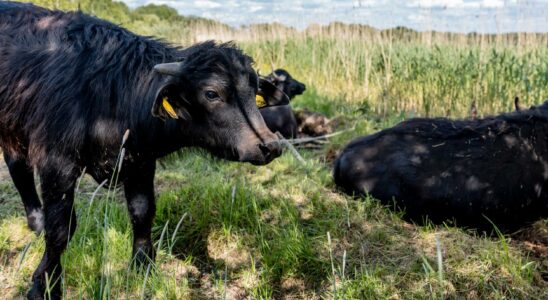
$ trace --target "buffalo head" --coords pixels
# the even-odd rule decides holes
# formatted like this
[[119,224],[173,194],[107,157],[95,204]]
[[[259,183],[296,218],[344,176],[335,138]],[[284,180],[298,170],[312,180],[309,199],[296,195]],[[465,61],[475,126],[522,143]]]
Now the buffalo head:
[[281,154],[281,147],[276,136],[266,126],[256,105],[256,95],[258,91],[258,77],[251,65],[252,59],[230,43],[220,45],[210,41],[187,48],[181,61],[159,64],[154,67],[156,72],[166,77],[164,82],[158,91],[152,110],[154,116],[164,119],[174,119],[188,140],[187,144],[204,148],[216,156],[230,160],[248,162],[259,165],[268,163]]

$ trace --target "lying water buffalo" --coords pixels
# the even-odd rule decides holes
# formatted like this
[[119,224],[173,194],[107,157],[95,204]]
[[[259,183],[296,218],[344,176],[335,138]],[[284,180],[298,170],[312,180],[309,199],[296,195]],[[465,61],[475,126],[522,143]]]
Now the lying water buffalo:
[[296,80],[286,71],[282,69],[277,69],[266,77],[266,82],[261,83],[261,90],[265,90],[264,94],[270,99],[269,105],[278,105],[276,106],[262,108],[259,110],[264,119],[266,124],[270,130],[274,132],[279,131],[285,138],[293,138],[297,136],[298,130],[298,126],[297,121],[289,104],[285,105],[276,104],[286,100],[287,98],[292,99],[296,96],[301,94],[306,90],[306,85]]
[[470,226],[488,231],[493,228],[486,217],[502,230],[514,230],[540,218],[548,217],[548,151],[548,101],[541,106],[488,118],[475,120],[424,119],[420,118],[405,121],[393,127],[353,141],[346,147],[337,159],[334,170],[334,182],[348,193],[369,194],[387,205],[395,205],[405,210],[406,217],[417,222],[428,219],[438,223],[453,218],[458,225]]
[[316,112],[311,111],[305,108],[293,112],[297,121],[299,133],[309,136],[320,136],[332,133],[333,130],[331,125],[332,121],[323,114]]
[[[182,147],[193,146],[203,147],[215,155],[226,159],[253,163],[259,165],[268,163],[282,153],[276,137],[266,126],[255,104],[255,96],[258,90],[258,76],[251,66],[252,60],[231,44],[201,43],[186,49],[177,48],[160,41],[139,36],[111,23],[77,12],[68,13],[47,10],[33,5],[0,2],[0,143],[11,175],[24,203],[30,227],[38,232],[45,228],[46,249],[43,257],[33,276],[33,285],[27,296],[32,299],[43,299],[47,275],[49,282],[56,282],[62,272],[60,258],[76,227],[76,215],[73,205],[75,182],[83,170],[100,182],[112,178],[123,139],[125,150],[119,181],[123,183],[133,229],[133,254],[140,263],[154,255],[151,239],[151,227],[155,212],[154,189],[155,160]],[[37,170],[41,182],[42,206],[34,186],[33,169]],[[50,291],[53,299],[61,296],[60,284],[56,284]]]

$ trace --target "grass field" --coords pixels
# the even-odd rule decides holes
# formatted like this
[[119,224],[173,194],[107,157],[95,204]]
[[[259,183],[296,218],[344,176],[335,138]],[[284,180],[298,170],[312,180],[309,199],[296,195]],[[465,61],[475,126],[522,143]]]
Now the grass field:
[[[546,239],[547,222],[540,222],[528,231],[533,237],[526,240],[509,237],[488,238],[476,233],[449,227],[420,227],[405,223],[395,214],[370,199],[352,199],[334,191],[329,169],[318,154],[303,152],[307,162],[304,166],[288,154],[262,168],[216,160],[194,150],[175,159],[167,161],[157,174],[158,208],[154,230],[159,254],[155,265],[149,270],[135,271],[128,269],[131,252],[131,231],[123,198],[119,192],[99,191],[91,203],[97,185],[86,179],[80,184],[77,205],[79,227],[63,259],[65,268],[64,289],[68,299],[133,299],[138,298],[171,299],[199,298],[204,299],[279,298],[288,299],[303,298],[377,299],[442,298],[497,299],[504,298],[539,299],[548,297],[546,284],[540,273],[546,271]],[[0,282],[4,295],[10,298],[24,294],[33,270],[39,261],[44,245],[43,240],[27,230],[20,201],[10,182],[3,180],[0,189],[1,209],[0,234]]]
[[[273,66],[285,68],[299,80],[307,84],[307,91],[293,102],[295,107],[316,110],[338,120],[338,129],[355,128],[334,138],[318,150],[300,150],[307,163],[300,163],[288,152],[267,166],[261,167],[220,161],[198,150],[186,150],[159,163],[156,180],[157,212],[154,229],[158,258],[149,270],[130,270],[131,230],[122,191],[98,189],[96,183],[84,176],[77,194],[78,229],[63,258],[65,276],[62,285],[68,299],[361,299],[548,299],[548,220],[540,221],[527,230],[513,235],[488,237],[484,234],[448,226],[417,226],[402,221],[399,213],[380,206],[374,199],[348,197],[337,191],[331,177],[332,156],[353,138],[385,128],[411,116],[469,117],[471,102],[476,101],[480,116],[513,110],[513,97],[519,96],[523,106],[539,103],[548,96],[548,39],[546,34],[478,36],[446,35],[439,33],[421,33],[407,39],[397,36],[397,32],[362,31],[347,26],[313,29],[301,33],[273,26],[235,30],[216,25],[185,28],[184,34],[174,35],[170,26],[161,24],[156,27],[130,27],[136,31],[170,38],[172,42],[185,45],[209,38],[235,41],[255,59],[257,68],[265,75]],[[22,298],[29,286],[31,275],[41,257],[45,242],[28,230],[19,197],[1,164],[0,176],[0,298]]]

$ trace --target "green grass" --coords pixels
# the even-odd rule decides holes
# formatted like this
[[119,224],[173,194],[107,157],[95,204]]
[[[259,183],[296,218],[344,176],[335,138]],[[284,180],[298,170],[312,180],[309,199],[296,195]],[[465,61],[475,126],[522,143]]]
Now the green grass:
[[[89,200],[97,185],[85,178],[77,197],[78,229],[63,259],[65,270],[63,285],[67,298],[135,299],[140,297],[159,299],[209,298],[232,299],[245,297],[255,299],[285,298],[389,299],[470,297],[475,298],[543,298],[547,296],[546,285],[539,276],[541,262],[533,260],[515,243],[510,243],[508,237],[488,238],[459,229],[433,226],[418,227],[402,222],[398,215],[380,206],[371,198],[355,199],[342,195],[334,189],[328,165],[320,161],[323,153],[302,152],[307,162],[304,166],[287,153],[267,166],[261,167],[221,161],[197,151],[187,151],[181,155],[166,160],[157,175],[158,204],[154,230],[155,242],[162,241],[156,262],[148,272],[129,269],[131,250],[131,230],[122,194],[117,193],[107,201],[107,190],[101,190],[91,206]],[[9,297],[21,296],[28,287],[31,275],[39,260],[44,247],[43,238],[37,237],[26,229],[22,207],[11,183],[7,181],[0,185],[0,197],[3,201],[0,228],[0,284]],[[440,238],[443,275],[441,283],[437,267],[436,234]]]
[[[480,115],[513,110],[514,97],[519,96],[523,106],[541,103],[548,93],[548,48],[546,42],[523,48],[515,45],[488,44],[484,46],[442,42],[432,45],[416,42],[405,42],[382,40],[349,39],[326,37],[315,38],[297,36],[272,42],[242,41],[243,48],[255,58],[258,67],[265,73],[270,72],[271,65],[285,68],[298,79],[313,86],[312,95],[321,102],[307,101],[306,105],[331,113],[335,112],[334,105],[345,106],[348,112],[364,107],[378,114],[387,115],[406,111],[425,116],[448,116],[469,117],[471,104],[475,100]],[[327,99],[336,103],[326,103]]]

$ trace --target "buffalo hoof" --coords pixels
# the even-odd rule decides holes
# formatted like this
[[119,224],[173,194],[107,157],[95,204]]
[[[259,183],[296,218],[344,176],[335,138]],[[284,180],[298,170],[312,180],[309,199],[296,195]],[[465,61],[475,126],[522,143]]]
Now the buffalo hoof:
[[133,250],[133,266],[138,269],[145,267],[154,262],[155,258],[155,252],[152,245],[151,241],[144,241],[146,242],[135,243]]

